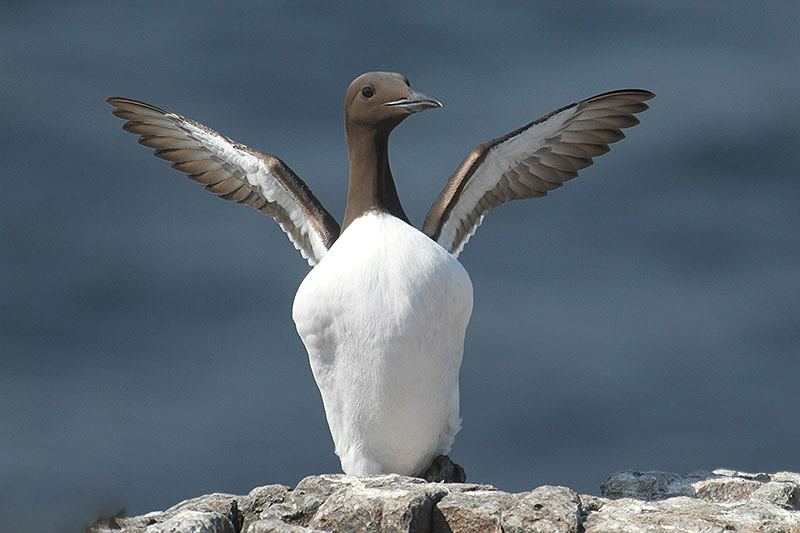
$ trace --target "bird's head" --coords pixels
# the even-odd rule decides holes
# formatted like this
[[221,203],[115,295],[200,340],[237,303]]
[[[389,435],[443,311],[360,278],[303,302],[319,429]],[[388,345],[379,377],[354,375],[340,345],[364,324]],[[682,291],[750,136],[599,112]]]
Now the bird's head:
[[348,128],[355,125],[373,127],[387,134],[404,119],[411,114],[428,109],[443,107],[439,101],[426,95],[412,90],[406,77],[398,73],[382,72],[370,72],[361,75],[352,82],[346,94],[345,107],[345,120]]

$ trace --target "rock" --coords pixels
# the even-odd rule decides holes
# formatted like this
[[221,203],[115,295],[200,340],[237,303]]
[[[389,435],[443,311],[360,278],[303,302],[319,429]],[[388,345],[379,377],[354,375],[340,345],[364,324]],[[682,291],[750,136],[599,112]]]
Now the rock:
[[[241,529],[242,523],[242,518],[239,512],[238,497],[234,495],[215,493],[184,501],[174,506],[165,511],[166,515],[171,516],[178,515],[185,511],[206,513],[208,515],[222,515],[231,525],[232,531],[237,532]],[[182,531],[177,529],[174,531]]]
[[474,490],[476,491],[459,492],[448,494],[438,502],[437,511],[434,517],[432,530],[439,532],[466,532],[500,531],[503,512],[513,504],[513,496],[508,493],[491,490]]
[[242,525],[242,516],[239,510],[238,496],[216,493],[184,501],[164,511],[149,513],[141,516],[128,518],[118,517],[99,521],[85,530],[88,533],[106,533],[121,531],[139,533],[174,533],[190,531],[194,533],[239,533]]
[[259,520],[249,523],[244,533],[326,533],[319,530],[312,529],[301,526],[288,524],[276,519],[267,519],[263,520]]
[[432,531],[439,532],[477,533],[491,531],[501,531],[506,533],[529,532],[575,533],[579,531],[580,511],[580,502],[578,496],[571,490],[565,487],[542,486],[530,492],[514,494],[490,490],[479,490],[448,494],[438,503]]
[[614,499],[625,498],[633,498],[648,501],[655,501],[678,496],[696,496],[692,483],[706,479],[711,474],[707,472],[692,473],[685,476],[657,471],[644,472],[634,471],[620,471],[609,476],[601,485],[601,493],[604,498]]
[[656,472],[643,473],[630,471],[618,472],[609,477],[602,485],[604,498],[596,499],[593,504],[597,508],[584,517],[585,532],[623,531],[632,533],[664,530],[713,532],[738,531],[800,532],[800,475],[792,473],[751,474],[727,470],[716,470],[709,473],[695,473],[685,476]]
[[186,510],[175,514],[165,521],[148,526],[145,531],[147,533],[180,533],[184,532],[201,533],[237,533],[233,525],[229,519],[221,513]]
[[580,499],[577,494],[567,487],[549,486],[541,486],[522,496],[509,510],[503,518],[503,527],[502,531],[511,533],[527,531],[544,532],[580,532],[582,516]]
[[680,496],[686,496],[719,503],[732,503],[746,500],[761,501],[794,510],[800,510],[800,474],[781,472],[774,474],[753,474],[721,469],[710,472],[697,472],[684,476],[661,472],[620,471],[613,474],[602,483],[601,488],[603,497],[611,499],[632,498],[654,501]]
[[356,477],[343,475],[322,475],[305,478],[294,488],[282,485],[270,485],[256,488],[246,495],[212,494],[184,501],[164,511],[128,518],[114,517],[99,522],[85,530],[90,533],[108,533],[122,531],[133,533],[191,532],[208,533],[295,533],[350,532],[459,533],[502,531],[506,533],[537,532],[560,533],[650,532],[663,531],[702,532],[751,531],[800,533],[800,474],[785,472],[770,474],[751,474],[727,470],[682,475],[659,472],[622,471],[611,475],[602,485],[602,497],[577,494],[567,487],[543,486],[530,491],[516,494],[500,491],[492,486],[462,483],[432,483],[416,478],[393,475]]
[[735,505],[714,503],[682,496],[660,501],[651,502],[629,499],[616,500],[608,503],[598,512],[589,514],[584,521],[585,533],[594,533],[614,531],[632,533],[662,531],[705,532],[747,531],[796,532],[800,531],[800,517],[797,512],[793,512],[773,506],[746,502]]
[[396,478],[395,484],[371,487],[366,486],[356,479],[345,480],[347,487],[333,492],[318,509],[309,525],[318,529],[333,531],[355,531],[374,532],[391,531],[402,532],[429,531],[433,507],[440,494],[439,490],[430,491],[422,484],[408,484]]
[[[243,523],[249,523],[253,522],[261,517],[265,510],[282,506],[286,500],[286,496],[293,489],[284,485],[269,485],[255,488],[246,497],[239,499],[239,507],[241,511]],[[297,513],[298,509],[287,511],[286,516],[281,516],[277,519],[283,519]]]

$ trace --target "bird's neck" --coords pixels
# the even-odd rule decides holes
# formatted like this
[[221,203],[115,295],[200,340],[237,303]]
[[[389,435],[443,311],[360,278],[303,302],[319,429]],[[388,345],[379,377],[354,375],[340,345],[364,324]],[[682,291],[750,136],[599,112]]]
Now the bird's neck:
[[347,140],[350,163],[350,172],[347,203],[342,229],[343,232],[355,219],[368,212],[376,210],[387,212],[408,223],[408,219],[400,203],[390,169],[388,155],[388,142],[389,132],[355,125],[347,127]]

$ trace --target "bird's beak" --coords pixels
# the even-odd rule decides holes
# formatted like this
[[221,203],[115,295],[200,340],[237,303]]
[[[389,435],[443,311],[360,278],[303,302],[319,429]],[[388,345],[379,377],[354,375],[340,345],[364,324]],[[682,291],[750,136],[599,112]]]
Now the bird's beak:
[[402,107],[410,113],[415,113],[429,109],[442,107],[442,104],[437,100],[424,94],[413,91],[412,90],[408,97],[393,101],[384,103],[383,106],[398,107]]

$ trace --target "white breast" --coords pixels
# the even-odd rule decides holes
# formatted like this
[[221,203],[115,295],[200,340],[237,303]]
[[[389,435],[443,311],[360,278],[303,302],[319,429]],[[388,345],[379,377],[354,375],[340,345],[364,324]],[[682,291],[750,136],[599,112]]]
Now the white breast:
[[463,352],[464,335],[472,308],[472,286],[466,271],[453,256],[418,230],[391,215],[376,212],[364,215],[351,224],[301,284],[294,301],[293,316],[299,334],[308,351],[311,366],[323,400],[327,419],[345,474],[396,473],[411,475],[420,473],[437,455],[447,453],[459,426],[458,375]]

